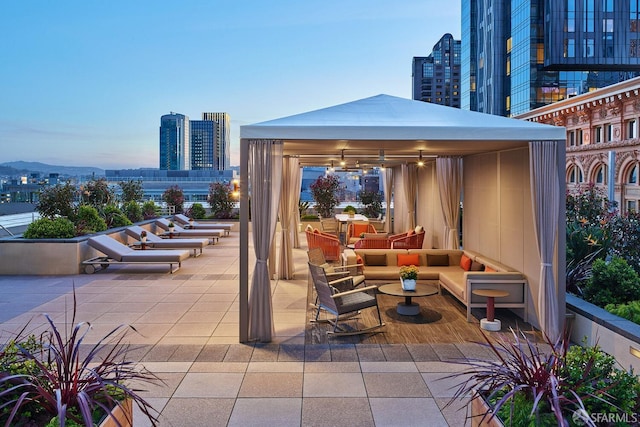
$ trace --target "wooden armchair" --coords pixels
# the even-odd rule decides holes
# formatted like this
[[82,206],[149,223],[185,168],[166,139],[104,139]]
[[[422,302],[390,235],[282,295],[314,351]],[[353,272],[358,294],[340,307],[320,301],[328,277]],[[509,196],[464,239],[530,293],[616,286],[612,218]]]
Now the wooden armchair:
[[397,234],[389,237],[390,243],[390,247],[393,249],[422,249],[425,233],[424,229],[418,233],[413,230],[405,233]]
[[339,239],[334,235],[324,233],[316,229],[312,230],[306,230],[306,234],[308,249],[320,248],[323,252],[324,256],[327,261],[339,261],[341,254],[341,245]]
[[[351,335],[369,333],[384,326],[375,294],[371,295],[367,291],[375,291],[377,287],[371,286],[345,291],[340,291],[336,286],[338,282],[351,281],[350,277],[340,279],[333,281],[329,281],[323,268],[310,262],[308,264],[318,299],[317,309],[315,321],[319,321],[320,310],[323,310],[335,316],[335,320],[328,320],[333,326],[333,330],[327,332],[328,334],[343,335]],[[376,308],[378,317],[378,324],[364,329],[355,329],[344,327],[339,324],[340,316],[356,313],[365,308]]]

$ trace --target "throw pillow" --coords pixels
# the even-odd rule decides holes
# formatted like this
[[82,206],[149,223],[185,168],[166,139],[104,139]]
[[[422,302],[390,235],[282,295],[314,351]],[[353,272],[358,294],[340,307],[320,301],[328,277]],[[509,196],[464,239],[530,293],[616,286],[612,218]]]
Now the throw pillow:
[[356,263],[359,264],[364,264],[364,262],[361,256],[360,255],[356,255]]
[[418,266],[419,264],[419,255],[417,254],[398,254],[397,257],[397,265],[398,267],[411,265]]
[[363,233],[367,233],[369,231],[368,224],[353,224],[353,236],[359,236]]
[[386,266],[387,264],[387,259],[386,254],[365,254],[365,264],[369,266]]
[[417,226],[416,226],[414,230],[416,234],[418,234],[422,232],[423,231],[423,227],[419,225]]
[[437,254],[427,254],[427,265],[430,266],[448,266],[449,264],[449,258],[447,254],[435,255]]
[[488,266],[485,266],[485,270],[483,271],[488,272],[496,272],[496,270]]
[[415,231],[416,230],[412,229],[410,230],[406,233],[406,237],[408,237],[415,234]]
[[320,230],[316,228],[313,230],[314,235],[315,234],[320,234]]
[[305,229],[305,231],[308,231],[313,232],[313,227],[309,224],[308,223]]
[[472,261],[470,271],[484,271],[484,267],[485,268],[483,264],[475,261]]
[[463,254],[461,257],[460,266],[464,271],[470,271],[472,264],[472,259],[467,256]]

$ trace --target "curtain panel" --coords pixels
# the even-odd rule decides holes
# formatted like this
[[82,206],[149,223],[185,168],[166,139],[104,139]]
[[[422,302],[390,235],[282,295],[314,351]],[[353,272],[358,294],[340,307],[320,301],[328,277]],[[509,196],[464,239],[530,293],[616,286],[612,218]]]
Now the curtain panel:
[[542,331],[552,340],[556,340],[561,334],[560,316],[558,302],[558,292],[554,276],[552,263],[558,230],[560,195],[560,185],[558,173],[557,141],[530,141],[529,148],[532,205],[534,226],[538,252],[540,256],[540,282],[538,292],[538,317]]
[[405,193],[405,198],[407,206],[407,222],[405,225],[405,229],[410,230],[416,227],[416,209],[417,187],[417,164],[404,164],[402,167],[402,176]]
[[393,187],[394,182],[393,175],[394,172],[392,168],[386,168],[385,172],[382,176],[383,180],[383,185],[385,201],[385,232],[392,233],[391,224],[392,215],[391,214],[391,207]]
[[253,272],[249,294],[248,308],[249,314],[249,339],[269,343],[274,335],[274,328],[269,269],[267,264],[275,232],[282,177],[282,140],[249,140],[248,167],[251,196],[251,215],[253,230],[253,240],[256,262]]
[[279,216],[282,229],[280,243],[280,253],[278,275],[279,279],[292,279],[294,276],[294,267],[292,245],[292,234],[297,234],[297,229],[292,231],[291,226],[295,224],[293,217],[298,215],[298,210],[297,206],[299,198],[300,190],[296,191],[297,175],[299,175],[299,159],[295,157],[285,157],[282,161],[282,177]]
[[460,216],[460,204],[462,181],[463,161],[461,157],[438,157],[436,160],[436,170],[441,208],[445,225],[443,239],[444,237],[444,249],[459,249],[460,246],[458,225]]

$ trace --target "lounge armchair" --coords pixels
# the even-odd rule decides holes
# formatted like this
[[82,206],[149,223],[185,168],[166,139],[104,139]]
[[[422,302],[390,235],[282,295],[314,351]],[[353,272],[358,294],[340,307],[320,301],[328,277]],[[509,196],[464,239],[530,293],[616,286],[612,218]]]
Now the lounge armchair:
[[321,219],[320,222],[322,230],[324,233],[334,235],[338,238],[339,232],[339,222],[334,218],[328,218],[324,219]]
[[356,265],[350,265],[338,266],[330,264],[325,260],[324,254],[320,248],[314,248],[307,251],[309,263],[323,267],[327,276],[330,280],[347,277],[351,277],[353,283],[353,287],[357,287],[365,282],[365,276],[360,274],[351,276],[348,270],[350,268],[357,268],[362,266]]
[[347,244],[353,244],[361,238],[360,236],[365,233],[371,233],[375,234],[377,231],[372,223],[361,221],[353,221],[348,224],[347,231],[346,240]]
[[[384,326],[375,294],[372,295],[366,292],[376,290],[377,286],[371,286],[345,291],[339,291],[336,286],[340,282],[351,282],[351,277],[329,281],[323,268],[308,262],[309,267],[314,285],[318,298],[317,312],[314,321],[319,322],[320,311],[323,310],[335,316],[335,320],[327,320],[334,326],[332,331],[328,331],[327,334],[342,335],[352,335],[368,333],[372,332]],[[356,314],[363,309],[376,307],[379,323],[376,325],[363,329],[349,329],[340,325],[340,317],[344,315]]]
[[365,235],[365,238],[357,240],[354,244],[354,249],[391,249],[391,242],[385,233],[379,233],[380,238],[375,235]]
[[421,227],[419,227],[420,231],[416,233],[415,230],[411,230],[405,233],[394,235],[389,237],[391,244],[391,249],[422,249],[425,233],[424,229]]
[[[198,239],[194,238],[180,239],[181,238],[168,239],[164,239],[150,232],[147,232],[145,245],[152,249],[189,249],[193,251],[191,256],[196,257],[202,254],[203,250],[209,243],[209,238],[202,238]],[[146,230],[139,226],[132,226],[125,229],[125,233],[129,236],[138,241],[141,241],[141,233]]]
[[224,230],[224,235],[227,236],[229,235],[232,228],[233,228],[233,224],[229,223],[203,222],[199,222],[193,221],[188,217],[182,214],[177,214],[173,216],[174,222],[178,222],[180,225],[186,229],[213,229]]
[[[174,227],[173,236],[181,238],[200,238],[207,237],[213,243],[217,242],[220,237],[224,234],[224,230],[206,229],[185,229],[178,225],[174,223]],[[170,221],[165,218],[158,218],[155,223],[158,227],[162,229],[167,233],[169,232],[169,225]]]
[[[98,235],[87,240],[88,245],[106,255],[92,258],[82,262],[85,273],[90,274],[94,273],[98,268],[105,269],[112,264],[122,264],[126,263],[135,264],[169,264],[171,273],[177,271],[181,266],[181,262],[185,259],[189,258],[189,251],[185,250],[150,250],[146,251],[133,249],[106,235]],[[178,265],[175,269],[173,265]]]
[[340,240],[334,235],[324,233],[316,229],[311,230],[307,229],[306,233],[308,249],[319,248],[321,249],[327,261],[339,261],[341,254],[341,247]]

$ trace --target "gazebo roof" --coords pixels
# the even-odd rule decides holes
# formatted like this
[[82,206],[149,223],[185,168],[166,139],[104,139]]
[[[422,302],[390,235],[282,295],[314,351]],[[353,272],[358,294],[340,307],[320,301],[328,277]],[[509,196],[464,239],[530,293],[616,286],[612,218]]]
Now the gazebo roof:
[[[367,158],[371,156],[380,157],[380,150],[384,150],[386,158],[414,156],[420,151],[426,156],[463,155],[508,148],[512,146],[521,146],[532,140],[565,140],[565,128],[540,124],[417,101],[382,94],[347,103],[250,125],[241,126],[240,135],[242,139],[279,139],[285,142],[285,154],[301,156],[301,164],[324,164],[329,161],[339,159],[343,149],[349,157]],[[311,161],[312,157],[322,161]]]

